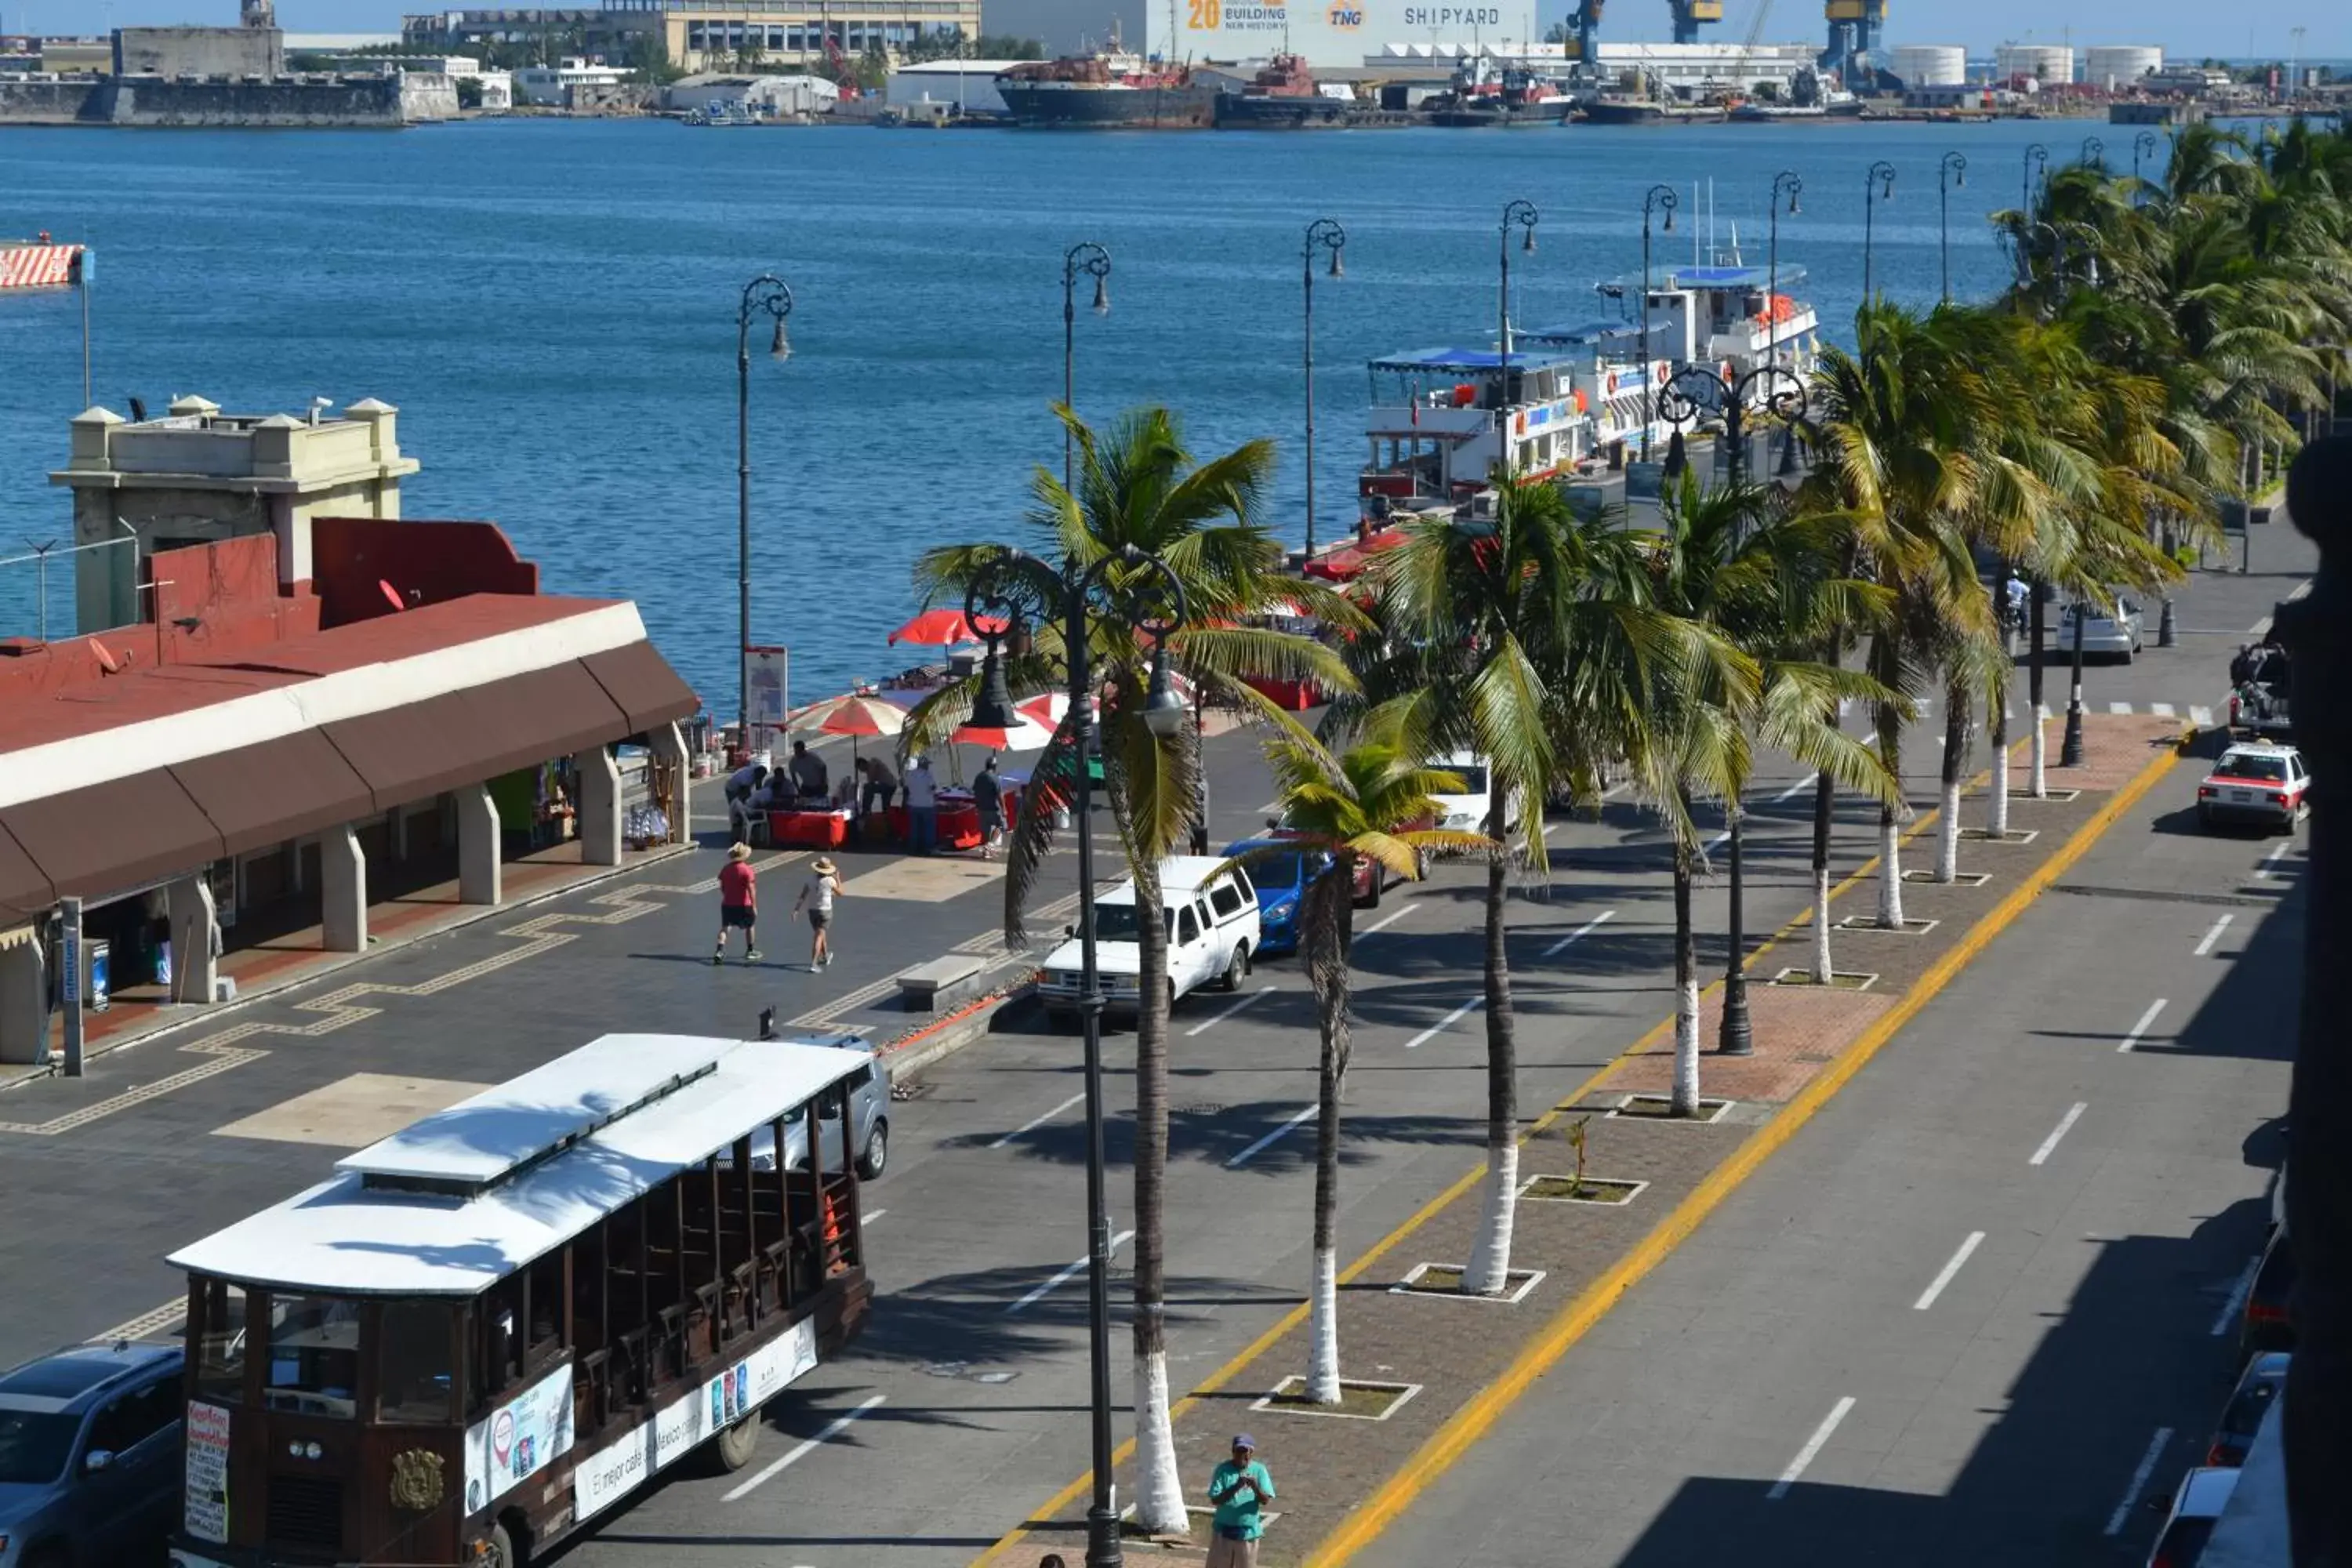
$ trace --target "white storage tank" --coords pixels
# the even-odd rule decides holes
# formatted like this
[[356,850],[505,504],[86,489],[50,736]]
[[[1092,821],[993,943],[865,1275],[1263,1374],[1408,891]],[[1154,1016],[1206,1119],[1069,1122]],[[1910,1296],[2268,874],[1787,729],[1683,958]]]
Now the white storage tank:
[[1894,47],[1888,52],[1889,68],[1907,89],[1963,84],[1966,80],[1966,49],[1959,46],[1906,45]]
[[1996,51],[1997,75],[2003,82],[2023,77],[2046,84],[2068,84],[2074,80],[2074,49],[2063,46],[2002,44]]
[[2165,56],[2161,47],[2150,46],[2093,46],[2085,51],[2085,81],[2090,85],[2108,91],[2129,90],[2150,74],[2162,68]]

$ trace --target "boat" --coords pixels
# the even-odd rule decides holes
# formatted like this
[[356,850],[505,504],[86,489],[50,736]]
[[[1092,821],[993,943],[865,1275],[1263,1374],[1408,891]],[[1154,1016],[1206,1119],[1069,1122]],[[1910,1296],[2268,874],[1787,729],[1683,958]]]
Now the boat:
[[1732,110],[1720,98],[1685,99],[1668,91],[1654,72],[1629,71],[1616,82],[1605,87],[1583,105],[1580,117],[1588,123],[1602,125],[1639,125],[1714,123],[1725,121]]
[[998,74],[993,81],[1013,122],[1022,127],[1064,129],[1204,129],[1213,124],[1220,90],[1208,80],[1196,79],[1190,67],[1168,65],[1116,50],[1044,62],[1024,62]]
[[1863,110],[1859,97],[1825,80],[1816,72],[1808,68],[1796,72],[1791,80],[1789,96],[1785,101],[1745,101],[1731,110],[1729,117],[1734,121],[1759,122],[1802,121],[1858,116]]
[[760,115],[745,99],[716,99],[707,104],[689,110],[685,117],[685,123],[695,126],[723,127],[752,126],[764,123]]
[[1579,100],[1561,82],[1518,67],[1499,70],[1490,58],[1480,56],[1465,61],[1454,75],[1451,90],[1427,107],[1431,124],[1457,128],[1557,123],[1568,118]]
[[1215,101],[1213,123],[1220,129],[1296,129],[1340,126],[1347,122],[1352,99],[1326,95],[1301,56],[1286,53],[1276,55],[1241,91],[1220,93]]

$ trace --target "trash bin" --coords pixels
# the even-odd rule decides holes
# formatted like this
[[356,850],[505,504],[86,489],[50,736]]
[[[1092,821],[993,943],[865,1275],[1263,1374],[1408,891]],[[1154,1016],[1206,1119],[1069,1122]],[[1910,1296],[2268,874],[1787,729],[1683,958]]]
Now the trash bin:
[[83,944],[86,955],[87,983],[85,989],[86,1005],[90,1011],[103,1012],[110,1009],[110,942],[107,940],[85,938]]
[[173,984],[172,944],[169,938],[157,942],[152,952],[152,984],[169,989]]

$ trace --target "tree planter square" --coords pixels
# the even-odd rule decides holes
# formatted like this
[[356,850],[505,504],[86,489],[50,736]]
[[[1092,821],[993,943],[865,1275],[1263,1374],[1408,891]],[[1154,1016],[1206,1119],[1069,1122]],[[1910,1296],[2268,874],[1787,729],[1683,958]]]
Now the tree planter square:
[[1459,1281],[1466,1264],[1423,1262],[1415,1264],[1400,1282],[1391,1288],[1391,1294],[1410,1294],[1488,1304],[1518,1304],[1545,1277],[1545,1270],[1507,1269],[1506,1290],[1494,1296],[1467,1294],[1459,1289]]
[[2075,788],[2048,788],[2039,796],[2033,795],[2029,788],[2011,787],[2008,793],[2012,800],[2040,801],[2052,804],[2068,804],[2077,799],[2081,792]]
[[[1874,972],[1844,972],[1833,970],[1826,988],[1857,992],[1868,990],[1880,976]],[[1769,984],[1789,986],[1812,986],[1822,984],[1815,981],[1809,968],[1789,967],[1782,969],[1769,981]]]
[[1696,1113],[1688,1117],[1675,1117],[1671,1113],[1672,1098],[1664,1094],[1628,1094],[1607,1115],[1612,1118],[1657,1121],[1676,1125],[1702,1125],[1719,1121],[1735,1103],[1727,1099],[1700,1098]]
[[1853,915],[1837,921],[1835,929],[1853,932],[1874,933],[1889,936],[1914,937],[1923,936],[1941,923],[1936,919],[1916,920],[1906,919],[1897,927],[1889,927],[1882,924],[1875,915]]
[[1962,887],[1981,887],[1990,880],[1990,873],[1957,872],[1948,882],[1939,882],[1931,869],[1914,869],[1903,872],[1903,880],[1907,883]]
[[1518,1201],[1584,1204],[1598,1206],[1625,1206],[1649,1185],[1648,1182],[1587,1176],[1580,1185],[1572,1175],[1539,1173],[1531,1176],[1517,1189]]
[[2038,836],[2038,830],[2023,830],[2012,829],[1997,836],[1983,828],[1962,828],[1958,837],[1964,841],[1983,842],[1994,842],[2010,845],[2031,844]]
[[1272,1391],[1251,1404],[1248,1409],[1311,1416],[1378,1421],[1385,1421],[1422,1390],[1422,1384],[1342,1378],[1341,1383],[1342,1403],[1337,1406],[1309,1403],[1302,1396],[1306,1379],[1295,1373],[1283,1379]]
[[[1181,1548],[1209,1538],[1207,1522],[1213,1521],[1215,1510],[1212,1505],[1186,1503],[1185,1509],[1188,1518],[1195,1518],[1203,1522],[1195,1525],[1191,1538],[1155,1535],[1145,1531],[1135,1523],[1137,1505],[1130,1503],[1120,1510],[1120,1535],[1127,1540]],[[1261,1525],[1268,1533],[1284,1513],[1279,1510],[1263,1510],[1259,1516]]]

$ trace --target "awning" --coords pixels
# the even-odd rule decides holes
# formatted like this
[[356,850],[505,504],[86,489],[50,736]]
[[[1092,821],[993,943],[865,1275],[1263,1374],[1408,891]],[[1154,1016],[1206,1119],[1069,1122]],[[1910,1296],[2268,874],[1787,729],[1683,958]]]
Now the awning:
[[581,661],[574,661],[324,727],[325,735],[371,788],[374,811],[385,811],[633,733],[635,728]]
[[41,869],[10,832],[0,826],[0,921],[26,919],[39,915],[56,902],[57,890]]
[[27,922],[11,927],[0,927],[0,952],[35,942],[38,939],[39,927],[37,923]]
[[66,286],[77,281],[77,262],[84,248],[78,245],[35,244],[9,246],[0,243],[0,289]]
[[321,731],[309,730],[265,742],[178,763],[169,770],[220,832],[226,855],[240,855],[376,814],[372,790]]
[[160,769],[0,810],[0,825],[28,850],[58,894],[98,899],[203,867],[225,855],[221,834],[169,771]]
[[691,716],[700,707],[698,698],[650,643],[639,642],[583,657],[581,661],[625,716],[633,733],[648,731]]

